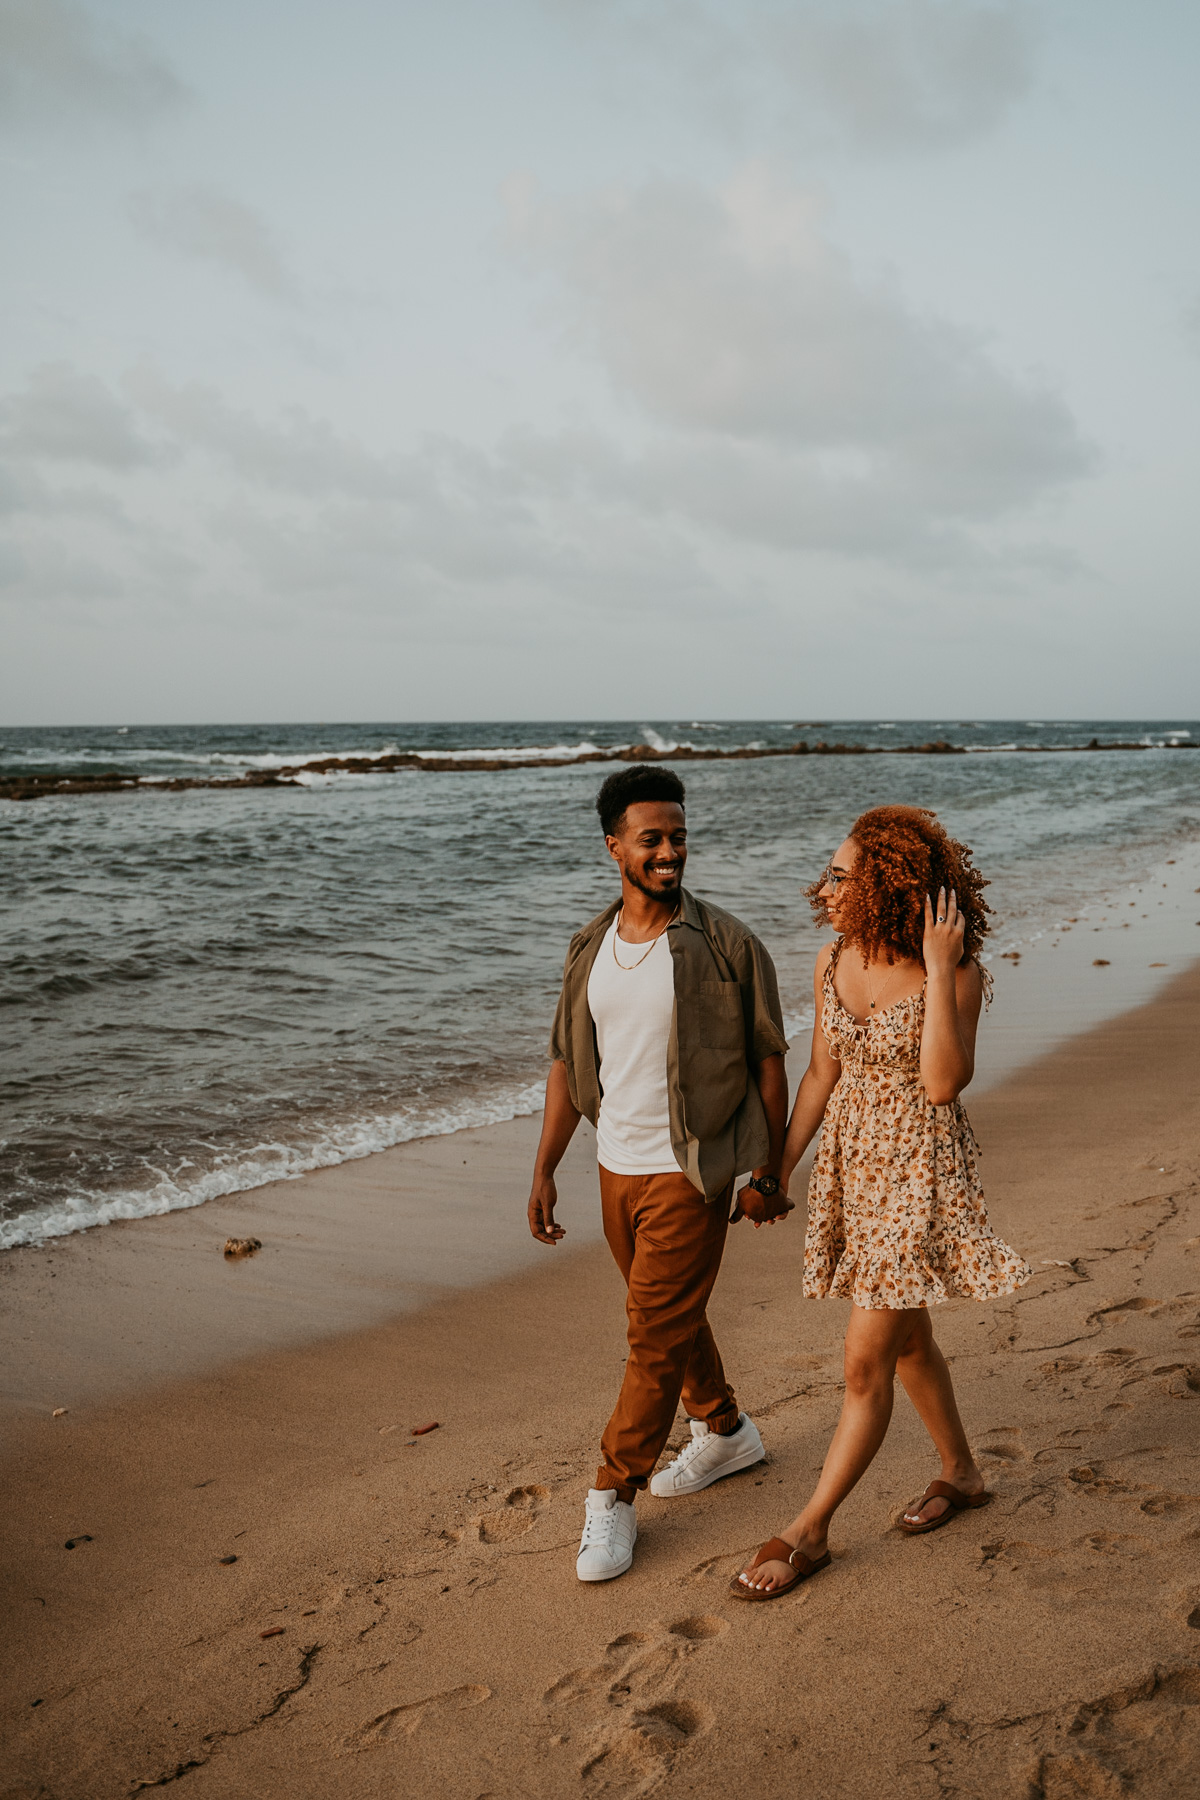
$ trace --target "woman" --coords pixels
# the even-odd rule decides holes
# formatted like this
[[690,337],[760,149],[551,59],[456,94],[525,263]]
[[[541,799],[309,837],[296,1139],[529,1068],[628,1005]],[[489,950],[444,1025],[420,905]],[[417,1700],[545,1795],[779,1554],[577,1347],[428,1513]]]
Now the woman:
[[778,1598],[830,1562],[826,1539],[833,1513],[870,1465],[889,1427],[896,1373],[934,1441],[942,1473],[897,1521],[910,1534],[933,1531],[989,1499],[962,1426],[946,1361],[934,1340],[929,1307],[950,1297],[989,1298],[1010,1292],[1030,1278],[1029,1266],[990,1231],[979,1181],[974,1136],[958,1097],[972,1079],[977,1022],[989,983],[977,960],[988,927],[982,880],[966,847],[950,838],[931,811],[888,805],[863,814],[808,897],[840,935],[818,955],[814,977],[816,1015],[811,1056],[789,1124],[782,1168],[783,1187],[821,1124],[825,1125],[810,1181],[804,1295],[848,1298],[854,1303],[845,1339],[845,1390],[841,1416],[815,1492],[803,1511],[730,1584],[737,1598],[756,1601]]

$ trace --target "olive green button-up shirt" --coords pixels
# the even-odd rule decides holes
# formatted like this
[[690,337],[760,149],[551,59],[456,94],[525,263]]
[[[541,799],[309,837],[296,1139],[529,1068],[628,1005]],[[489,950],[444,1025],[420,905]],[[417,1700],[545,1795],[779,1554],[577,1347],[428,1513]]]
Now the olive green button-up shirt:
[[[673,962],[675,999],[667,1055],[670,1134],[676,1162],[707,1200],[718,1199],[735,1176],[761,1165],[769,1150],[769,1132],[753,1070],[767,1057],[787,1051],[775,969],[769,954],[747,927],[730,914],[682,890],[679,915],[667,929]],[[621,902],[616,901],[573,936],[566,957],[563,983],[550,1042],[550,1058],[565,1062],[570,1098],[580,1113],[596,1125],[602,1096],[595,1030],[587,999],[588,978],[599,948]]]

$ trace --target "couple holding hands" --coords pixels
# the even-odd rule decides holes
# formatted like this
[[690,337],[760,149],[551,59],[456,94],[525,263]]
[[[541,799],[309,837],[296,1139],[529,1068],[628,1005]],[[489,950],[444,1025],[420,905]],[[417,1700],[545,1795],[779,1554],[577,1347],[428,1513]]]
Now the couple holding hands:
[[[747,926],[682,887],[687,848],[683,782],[663,766],[632,765],[607,778],[596,803],[608,850],[621,872],[621,897],[571,939],[551,1042],[545,1113],[528,1212],[532,1235],[549,1246],[559,1242],[554,1173],[582,1116],[595,1125],[604,1234],[626,1281],[629,1353],[620,1394],[602,1439],[600,1468],[588,1497],[576,1572],[584,1582],[617,1578],[634,1562],[637,1490],[681,1498],[764,1459],[761,1435],[734,1399],[706,1314],[730,1222],[775,1223],[789,1213],[788,1180],[819,1128],[824,1127],[809,1183],[804,1295],[850,1299],[842,1412],[815,1489],[800,1513],[731,1581],[732,1594],[751,1603],[778,1599],[830,1563],[827,1536],[832,1515],[870,1464],[888,1430],[897,1373],[933,1441],[941,1473],[897,1521],[905,1533],[935,1531],[988,1498],[960,1419],[948,1366],[933,1337],[929,1306],[953,1296],[982,1300],[1010,1292],[1030,1277],[1026,1263],[989,1230],[973,1135],[958,1096],[972,1079],[976,1028],[989,982],[977,959],[988,926],[982,876],[928,810],[878,806],[860,817],[807,898],[838,934],[816,957],[812,1053],[788,1120],[782,1017],[773,963]],[[655,1473],[682,1397],[692,1438],[675,1460]],[[730,1212],[735,1176],[754,1170]]]

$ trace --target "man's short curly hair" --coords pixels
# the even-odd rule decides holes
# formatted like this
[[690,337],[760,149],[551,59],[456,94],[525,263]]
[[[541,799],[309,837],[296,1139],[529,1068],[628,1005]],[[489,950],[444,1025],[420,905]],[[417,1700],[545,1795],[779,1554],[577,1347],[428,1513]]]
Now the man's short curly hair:
[[[903,957],[922,963],[925,895],[936,903],[939,887],[956,893],[959,910],[966,916],[963,963],[976,959],[988,932],[991,909],[981,895],[988,882],[973,866],[971,849],[950,837],[931,810],[894,804],[874,808],[857,818],[848,835],[860,849],[852,871],[839,889],[839,927],[845,942],[854,944],[865,958],[881,957],[889,963]],[[824,904],[819,898],[824,876],[805,889],[818,924],[828,923]]]
[[605,836],[618,834],[622,831],[625,814],[629,806],[644,802],[672,802],[684,808],[686,796],[684,784],[675,771],[662,765],[641,763],[622,767],[609,775],[600,788],[595,804]]

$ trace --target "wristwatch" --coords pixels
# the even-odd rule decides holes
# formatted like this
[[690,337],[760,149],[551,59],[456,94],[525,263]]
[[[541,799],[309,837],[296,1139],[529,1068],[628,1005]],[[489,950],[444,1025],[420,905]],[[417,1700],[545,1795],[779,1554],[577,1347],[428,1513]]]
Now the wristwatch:
[[760,1177],[752,1177],[747,1185],[760,1193],[763,1197],[770,1198],[778,1194],[781,1184],[778,1178],[771,1175]]

